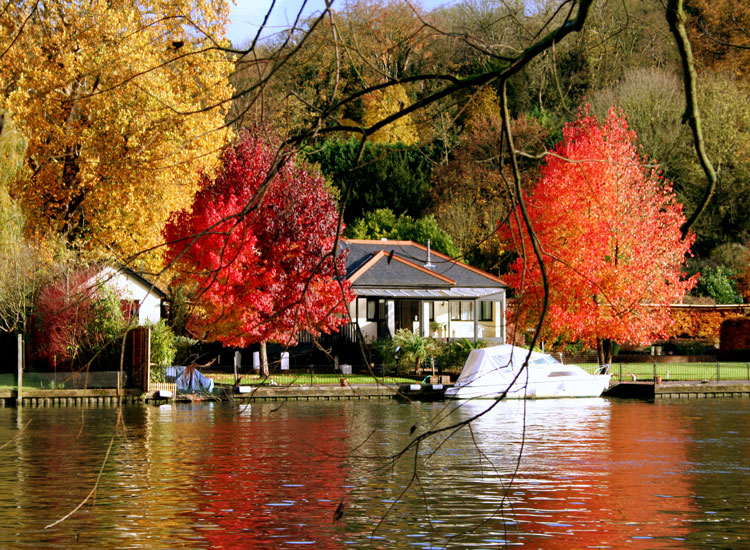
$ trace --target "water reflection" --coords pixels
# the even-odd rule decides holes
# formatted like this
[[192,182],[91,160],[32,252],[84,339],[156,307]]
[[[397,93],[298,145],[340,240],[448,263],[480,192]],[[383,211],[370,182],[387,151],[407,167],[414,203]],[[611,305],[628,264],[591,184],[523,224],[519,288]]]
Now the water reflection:
[[[117,434],[93,501],[57,527],[43,528],[77,507],[94,485],[118,418],[115,408],[0,409],[0,443],[9,442],[0,452],[0,480],[5,490],[0,496],[0,548],[77,547],[82,544],[99,548],[360,548],[478,548],[511,547],[555,549],[584,548],[738,548],[749,544],[750,457],[750,399],[652,403],[588,399],[535,401],[426,403],[368,402],[258,403],[250,407],[228,404],[134,406],[123,409],[126,431]],[[420,433],[441,428],[446,428],[396,458]],[[456,431],[451,427],[476,416],[468,428]],[[333,512],[343,502],[344,516],[334,523]]]

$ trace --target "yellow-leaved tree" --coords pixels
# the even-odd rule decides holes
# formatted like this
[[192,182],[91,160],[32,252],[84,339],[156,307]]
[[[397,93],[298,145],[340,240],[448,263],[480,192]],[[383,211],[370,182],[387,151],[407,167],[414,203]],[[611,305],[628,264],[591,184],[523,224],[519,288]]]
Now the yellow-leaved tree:
[[[411,102],[403,86],[398,84],[373,92],[364,98],[364,108],[363,123],[367,128],[409,106]],[[406,115],[396,120],[373,134],[371,139],[375,142],[386,143],[402,143],[408,145],[413,145],[419,142],[419,132],[410,115]]]
[[0,87],[0,106],[8,109],[28,141],[24,173],[10,191],[26,210],[27,231],[62,236],[83,250],[128,260],[137,257],[143,267],[157,267],[161,252],[141,253],[157,245],[168,213],[189,206],[201,171],[211,171],[227,138],[221,102],[232,94],[227,78],[233,67],[227,56],[211,46],[222,43],[229,11],[225,0],[94,0],[83,3],[72,0],[41,1],[33,3],[10,2],[0,16]]

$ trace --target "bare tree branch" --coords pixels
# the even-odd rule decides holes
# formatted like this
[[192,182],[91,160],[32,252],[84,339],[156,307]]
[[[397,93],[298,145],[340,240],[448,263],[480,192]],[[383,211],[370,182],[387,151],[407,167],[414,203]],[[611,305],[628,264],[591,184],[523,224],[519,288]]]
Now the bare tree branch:
[[683,69],[683,78],[686,101],[686,107],[683,117],[683,123],[687,122],[692,131],[696,153],[701,166],[706,177],[706,185],[703,196],[695,210],[681,228],[683,239],[689,234],[690,230],[706,209],[716,190],[717,182],[717,175],[705,149],[705,141],[702,130],[701,116],[697,96],[697,74],[690,44],[685,26],[686,16],[683,5],[683,0],[669,0],[667,7],[666,17],[671,31],[676,41]]

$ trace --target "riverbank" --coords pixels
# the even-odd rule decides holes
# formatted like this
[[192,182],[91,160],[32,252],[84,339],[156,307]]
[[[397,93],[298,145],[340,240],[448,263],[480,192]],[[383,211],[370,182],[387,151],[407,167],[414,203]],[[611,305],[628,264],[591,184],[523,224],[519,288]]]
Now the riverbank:
[[[144,395],[141,390],[133,389],[126,389],[119,392],[116,388],[108,389],[32,389],[24,388],[20,405],[33,407],[46,406],[117,405],[122,397],[122,402],[137,402],[144,401]],[[18,396],[15,390],[0,391],[0,407],[14,406],[18,404]]]
[[[148,393],[135,389],[127,389],[120,391],[123,403],[181,401],[216,401],[227,400],[250,401],[289,400],[346,400],[392,398],[399,396],[399,386],[368,384],[359,385],[275,386],[253,386],[248,393],[231,393],[231,387],[219,387],[217,392],[211,395],[191,394],[181,394],[171,399],[159,397],[158,392]],[[23,389],[21,406],[39,407],[54,406],[93,406],[116,405],[121,401],[118,389]],[[0,391],[0,407],[18,406],[18,396],[15,390]]]
[[[297,386],[251,386],[246,393],[233,393],[230,386],[219,386],[217,392],[211,395],[181,394],[171,400],[160,397],[156,393],[148,394],[136,389],[123,389],[120,396],[117,389],[23,389],[22,406],[38,407],[55,406],[94,406],[117,405],[121,398],[123,403],[181,401],[210,401],[233,400],[244,402],[288,400],[295,401],[381,399],[404,398],[418,400],[440,400],[447,385],[415,384],[393,385],[371,384]],[[605,392],[603,396],[630,399],[667,399],[725,397],[750,397],[750,381],[673,381],[658,383],[636,381],[616,383]],[[18,404],[17,391],[0,391],[0,407],[14,406]]]

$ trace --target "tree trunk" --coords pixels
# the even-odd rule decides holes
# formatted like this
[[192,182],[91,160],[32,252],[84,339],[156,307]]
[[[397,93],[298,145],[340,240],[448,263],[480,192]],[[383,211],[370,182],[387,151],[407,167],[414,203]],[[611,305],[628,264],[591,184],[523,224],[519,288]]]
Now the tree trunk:
[[613,356],[613,344],[612,340],[604,338],[606,339],[597,339],[597,348],[599,365],[611,365]]
[[267,356],[266,345],[266,341],[262,341],[260,344],[260,350],[261,372],[261,376],[264,378],[268,378],[269,374],[269,369]]

